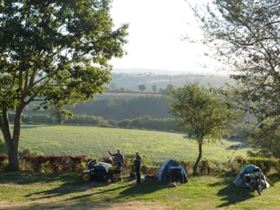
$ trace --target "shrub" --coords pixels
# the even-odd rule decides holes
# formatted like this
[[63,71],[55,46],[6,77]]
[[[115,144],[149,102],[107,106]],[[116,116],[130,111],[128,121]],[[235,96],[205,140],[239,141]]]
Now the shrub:
[[252,157],[247,159],[247,163],[254,164],[260,167],[265,174],[268,174],[272,172],[280,173],[280,160],[275,158],[270,158],[256,157]]
[[30,148],[26,148],[24,149],[19,152],[19,156],[21,157],[22,156],[42,156],[43,154],[43,152],[39,151],[34,151]]
[[7,151],[5,142],[4,141],[0,136],[0,154],[6,154]]
[[24,156],[20,159],[23,161],[21,162],[25,164],[25,169],[27,170],[28,169],[37,172],[57,173],[72,172],[79,172],[83,170],[84,163],[87,157],[83,156],[41,156],[33,156],[29,155],[31,156]]
[[3,169],[4,171],[7,166],[8,164],[8,156],[6,155],[0,155],[0,168],[1,172]]
[[193,172],[193,162],[189,161],[180,161],[179,163],[183,166],[187,174],[192,174]]

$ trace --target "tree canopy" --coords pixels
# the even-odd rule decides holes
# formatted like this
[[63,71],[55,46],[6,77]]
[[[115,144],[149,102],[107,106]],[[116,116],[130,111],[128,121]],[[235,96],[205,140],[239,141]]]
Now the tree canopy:
[[[20,133],[20,118],[23,108],[33,100],[40,99],[42,107],[52,103],[61,106],[65,104],[70,104],[90,98],[104,90],[104,86],[110,79],[110,67],[109,60],[113,57],[121,57],[124,53],[122,47],[126,43],[127,25],[116,28],[110,15],[110,0],[62,0],[58,1],[48,0],[41,1],[37,0],[0,0],[0,106],[1,114],[0,125],[7,145],[18,148],[18,141]],[[15,110],[14,130],[12,135],[9,128],[8,110]],[[9,156],[17,153],[10,147]]]
[[279,129],[280,123],[280,42],[280,2],[277,0],[233,0],[229,1],[225,0],[213,0],[210,4],[204,7],[204,11],[197,9],[194,10],[201,21],[207,43],[217,49],[217,57],[223,61],[233,73],[233,77],[238,83],[236,93],[244,103],[244,109],[257,117],[259,123],[258,125],[259,129],[271,127],[271,133],[276,133],[275,130]]
[[194,175],[198,174],[197,173],[197,168],[202,156],[202,146],[205,140],[218,140],[224,136],[227,132],[230,124],[235,118],[235,112],[231,109],[232,107],[231,103],[226,101],[214,90],[201,87],[196,84],[192,84],[186,85],[184,87],[176,89],[172,92],[171,107],[171,111],[176,118],[179,125],[181,125],[183,131],[187,132],[191,138],[195,138],[198,143],[199,149],[198,157],[193,170]]

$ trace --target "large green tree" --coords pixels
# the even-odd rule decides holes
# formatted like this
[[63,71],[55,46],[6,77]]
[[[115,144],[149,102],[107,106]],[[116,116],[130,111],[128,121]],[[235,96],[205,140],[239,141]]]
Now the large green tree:
[[[194,9],[197,16],[201,21],[201,25],[205,33],[206,43],[210,44],[215,49],[217,49],[217,57],[225,63],[229,70],[234,71],[233,77],[238,83],[236,91],[240,101],[244,103],[244,109],[257,117],[258,121],[258,129],[254,135],[255,143],[261,142],[259,138],[263,138],[263,135],[255,135],[267,133],[270,128],[273,134],[279,133],[280,125],[280,15],[280,1],[274,0],[211,0],[211,4],[205,5],[204,10]],[[280,149],[280,142],[278,137],[274,136],[266,141],[273,141],[278,138],[278,146]],[[259,144],[260,147],[271,144]]]
[[[0,125],[8,151],[9,161],[8,170],[19,170],[18,148],[20,138],[21,116],[24,109],[30,102],[40,99],[42,105],[54,104],[59,106],[85,100],[104,90],[104,86],[110,79],[110,69],[109,60],[113,57],[121,57],[124,52],[122,48],[126,42],[127,24],[116,29],[110,15],[110,0],[13,0],[0,0],[0,115]],[[12,109],[15,114],[13,121],[13,129],[10,128],[9,113]]]
[[206,140],[210,141],[217,140],[221,139],[227,132],[229,128],[231,123],[236,117],[236,112],[231,108],[233,107],[231,103],[225,101],[223,97],[216,91],[206,88],[201,87],[196,84],[192,84],[186,85],[184,87],[176,89],[172,92],[171,101],[171,111],[174,115],[184,131],[188,133],[190,137],[194,138],[198,144],[198,156],[196,161],[193,167],[193,174],[198,175],[197,169],[200,161],[202,157],[202,147]]

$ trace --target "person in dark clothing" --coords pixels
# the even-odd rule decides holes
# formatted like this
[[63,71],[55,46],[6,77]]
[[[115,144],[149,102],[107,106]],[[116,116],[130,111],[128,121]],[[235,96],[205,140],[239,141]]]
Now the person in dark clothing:
[[112,154],[110,151],[108,151],[109,155],[113,158],[113,164],[116,165],[119,172],[120,180],[122,180],[122,172],[124,164],[124,159],[123,155],[122,155],[120,150],[118,148],[117,152]]
[[141,158],[138,152],[136,152],[136,156],[133,163],[134,165],[135,173],[137,181],[137,183],[140,183],[141,181],[141,171],[140,173],[141,165]]
[[124,159],[123,155],[122,155],[120,150],[118,148],[117,153],[113,153],[113,155],[109,150],[108,152],[109,154],[113,159],[114,164],[120,168],[122,168],[124,164]]

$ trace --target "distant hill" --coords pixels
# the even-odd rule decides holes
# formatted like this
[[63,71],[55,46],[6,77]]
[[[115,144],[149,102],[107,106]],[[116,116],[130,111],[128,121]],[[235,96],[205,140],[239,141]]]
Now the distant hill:
[[[171,117],[168,110],[168,104],[165,98],[160,94],[165,90],[168,85],[179,87],[187,83],[197,83],[203,86],[221,87],[227,83],[232,83],[233,81],[229,79],[229,77],[217,75],[204,75],[188,74],[174,75],[150,73],[113,73],[111,82],[106,93],[96,98],[85,103],[81,103],[70,109],[77,114],[101,116],[105,119],[115,119],[113,120],[131,119],[146,116],[150,116],[154,118],[162,118]],[[141,92],[137,89],[140,84],[144,84],[147,90]],[[155,86],[154,90],[151,88]]]
[[[188,74],[174,75],[150,73],[112,73],[112,80],[107,89],[106,93],[100,95],[93,99],[83,103],[79,103],[72,107],[68,107],[68,109],[77,115],[91,115],[100,116],[107,120],[118,120],[139,118],[145,116],[150,116],[154,118],[170,118],[171,116],[169,112],[169,106],[167,101],[163,94],[162,94],[168,85],[179,87],[187,83],[197,83],[203,86],[221,87],[227,83],[234,83],[227,76],[213,75],[204,75]],[[24,113],[29,116],[35,114],[43,114],[40,112],[34,112],[33,109],[39,103],[32,103]],[[145,85],[146,89],[142,93],[137,89],[140,84]]]
[[229,76],[213,75],[185,74],[171,75],[167,74],[145,73],[112,73],[112,81],[109,86],[109,90],[123,89],[133,91],[138,90],[138,86],[141,84],[145,85],[147,91],[152,91],[152,86],[156,86],[157,90],[166,88],[166,86],[170,84],[176,87],[182,86],[187,83],[197,83],[203,86],[221,87],[226,83],[233,83],[233,80],[230,79]]

